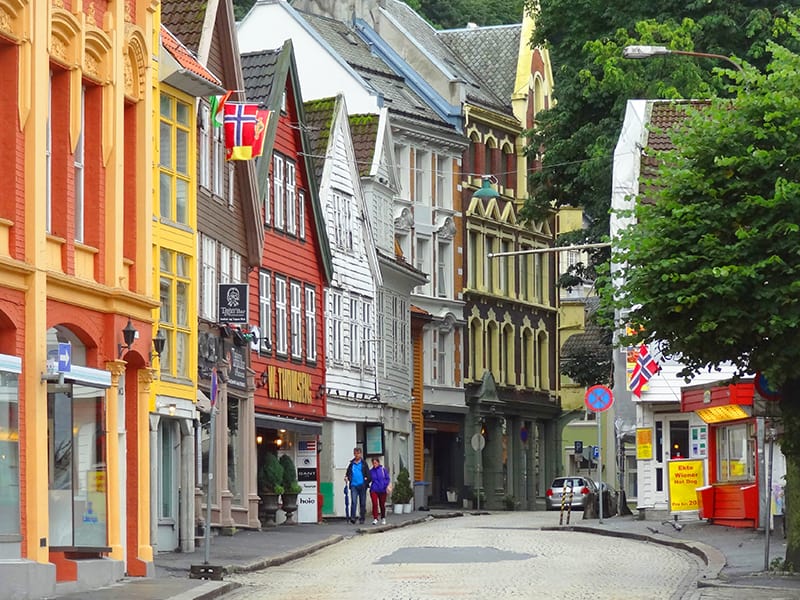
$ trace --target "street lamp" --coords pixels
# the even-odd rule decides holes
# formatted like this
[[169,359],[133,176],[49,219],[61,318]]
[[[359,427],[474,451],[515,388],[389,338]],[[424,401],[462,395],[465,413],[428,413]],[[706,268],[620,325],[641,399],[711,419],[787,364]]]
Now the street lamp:
[[692,56],[704,58],[711,58],[726,61],[732,65],[741,72],[743,72],[743,68],[729,57],[724,55],[689,51],[673,50],[663,46],[637,45],[630,45],[623,49],[623,57],[629,59],[644,59],[656,56],[660,56],[673,54],[678,55]]

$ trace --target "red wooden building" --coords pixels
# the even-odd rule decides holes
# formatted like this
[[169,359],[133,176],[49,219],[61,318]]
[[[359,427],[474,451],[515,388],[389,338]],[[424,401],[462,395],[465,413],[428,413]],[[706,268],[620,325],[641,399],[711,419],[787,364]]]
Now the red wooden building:
[[758,492],[765,489],[771,463],[765,462],[765,432],[771,427],[771,419],[776,416],[778,403],[762,398],[756,391],[753,380],[736,382],[719,382],[715,384],[682,388],[681,412],[694,412],[708,425],[707,458],[708,485],[698,488],[699,516],[716,524],[737,527],[760,527],[763,523],[767,504],[764,495]]
[[258,315],[253,342],[258,351],[251,353],[251,365],[256,381],[255,406],[257,461],[260,471],[268,452],[277,455],[288,454],[298,467],[298,477],[303,488],[298,516],[300,521],[317,521],[321,514],[317,460],[323,419],[326,415],[323,295],[332,273],[331,255],[311,162],[311,151],[304,130],[303,108],[292,44],[289,40],[279,49],[241,55],[248,102],[256,102],[271,111],[263,155],[258,162],[258,180],[263,200],[261,215],[265,225],[265,239],[261,267],[250,274],[250,314]]

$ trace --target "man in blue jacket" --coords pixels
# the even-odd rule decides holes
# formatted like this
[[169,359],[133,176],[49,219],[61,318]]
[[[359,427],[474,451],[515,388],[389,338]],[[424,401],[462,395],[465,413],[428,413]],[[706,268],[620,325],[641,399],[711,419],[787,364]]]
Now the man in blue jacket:
[[370,474],[369,469],[366,463],[362,458],[361,449],[357,447],[353,449],[354,457],[350,462],[346,471],[345,480],[350,487],[351,495],[350,523],[356,523],[356,503],[358,502],[360,509],[358,515],[360,524],[365,523],[366,505],[366,494],[370,481]]

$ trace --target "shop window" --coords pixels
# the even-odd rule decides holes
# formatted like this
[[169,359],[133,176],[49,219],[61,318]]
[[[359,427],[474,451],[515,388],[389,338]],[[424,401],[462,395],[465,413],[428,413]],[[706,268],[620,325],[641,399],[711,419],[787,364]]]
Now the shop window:
[[51,547],[107,547],[106,440],[104,406],[104,390],[89,386],[67,383],[48,385],[47,406],[48,415],[49,541]]
[[0,536],[20,536],[20,530],[19,434],[19,428],[18,424],[19,408],[18,398],[19,394],[18,373],[0,371]]
[[241,429],[240,422],[242,401],[236,398],[228,396],[227,403],[227,419],[228,431],[227,460],[228,488],[233,496],[232,501],[234,505],[243,505],[242,494],[243,470],[240,433]]
[[718,427],[717,432],[717,470],[719,482],[751,481],[755,480],[755,440],[752,434],[752,425],[744,423],[736,425]]

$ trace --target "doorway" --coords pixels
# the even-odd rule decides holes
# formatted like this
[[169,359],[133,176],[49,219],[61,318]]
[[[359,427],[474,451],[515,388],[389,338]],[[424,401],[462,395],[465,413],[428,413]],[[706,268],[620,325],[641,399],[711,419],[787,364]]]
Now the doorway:
[[656,505],[667,505],[669,500],[668,493],[669,483],[667,479],[668,475],[667,464],[670,460],[677,460],[689,457],[689,420],[683,415],[670,416],[664,415],[655,419],[655,449],[654,453],[655,463],[655,479],[654,500]]

